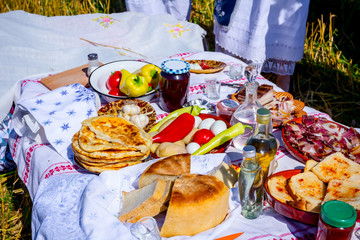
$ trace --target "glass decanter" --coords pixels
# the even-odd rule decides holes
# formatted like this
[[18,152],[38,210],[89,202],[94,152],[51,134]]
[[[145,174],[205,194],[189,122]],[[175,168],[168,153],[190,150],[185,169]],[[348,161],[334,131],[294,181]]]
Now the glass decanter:
[[[244,133],[233,138],[232,142],[235,148],[242,150],[247,140],[254,132],[256,125],[256,114],[257,110],[263,107],[257,100],[257,91],[259,84],[254,81],[249,81],[245,83],[246,91],[245,100],[242,105],[239,106],[232,116],[231,121],[230,119],[230,124],[233,125],[239,122],[248,125],[252,127],[252,129],[246,128]],[[251,75],[250,78],[251,80]]]

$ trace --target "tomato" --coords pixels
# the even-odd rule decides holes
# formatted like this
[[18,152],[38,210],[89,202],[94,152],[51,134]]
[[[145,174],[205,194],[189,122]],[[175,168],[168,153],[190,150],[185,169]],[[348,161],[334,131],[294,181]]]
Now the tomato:
[[211,67],[204,62],[200,62],[202,63],[200,65],[203,70],[208,69]]
[[192,141],[197,143],[201,145],[206,143],[210,141],[215,135],[214,134],[211,130],[207,129],[200,129],[194,134],[193,139]]
[[114,88],[110,89],[110,90],[108,94],[111,95],[115,96],[119,96],[124,95],[120,92],[119,88]]
[[106,83],[106,86],[108,90],[110,90],[114,88],[119,88],[119,84],[121,80],[122,75],[121,71],[116,71],[112,73],[109,77]]

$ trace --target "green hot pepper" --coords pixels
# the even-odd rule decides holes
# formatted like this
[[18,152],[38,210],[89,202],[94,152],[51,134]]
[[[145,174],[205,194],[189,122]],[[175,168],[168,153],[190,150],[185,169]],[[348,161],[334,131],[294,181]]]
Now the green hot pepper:
[[231,127],[225,130],[214,137],[207,143],[203,145],[195,152],[191,155],[201,155],[205,154],[209,152],[213,149],[221,145],[235,137],[244,133],[246,128],[251,128],[252,130],[252,126],[244,125],[239,122],[240,123],[237,123]]
[[149,132],[154,132],[158,131],[161,126],[169,119],[180,116],[181,114],[185,113],[189,113],[194,116],[198,116],[203,109],[196,105],[192,106],[186,107],[185,108],[181,108],[172,112],[169,114],[163,119],[156,124]]

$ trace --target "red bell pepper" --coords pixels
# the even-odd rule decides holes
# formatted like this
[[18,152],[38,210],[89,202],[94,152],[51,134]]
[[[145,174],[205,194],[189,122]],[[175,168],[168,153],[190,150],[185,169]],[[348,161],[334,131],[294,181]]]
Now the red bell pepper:
[[187,136],[190,133],[194,126],[195,122],[195,117],[188,113],[183,113],[178,117],[170,124],[160,132],[154,136],[153,137],[153,143],[171,142],[175,142],[180,140]]

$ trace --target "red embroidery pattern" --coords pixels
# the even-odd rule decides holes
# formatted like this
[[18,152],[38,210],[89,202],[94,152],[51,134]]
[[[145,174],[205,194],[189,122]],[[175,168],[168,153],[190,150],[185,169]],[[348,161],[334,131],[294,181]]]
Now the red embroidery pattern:
[[24,183],[26,184],[28,181],[30,169],[30,164],[33,154],[36,149],[45,145],[46,144],[36,144],[32,146],[26,152],[25,164],[25,168],[24,169],[22,178]]
[[157,115],[156,119],[159,120],[160,120],[166,117],[169,113],[165,113]]
[[185,58],[183,57],[188,57],[197,53],[192,52],[188,52],[186,53],[180,53],[169,57],[170,59],[180,57]]
[[36,83],[40,83],[40,78],[33,80],[30,79],[24,80],[21,82],[21,87],[25,87],[23,86],[27,85],[27,83],[32,82]]
[[21,139],[21,137],[17,136],[13,144],[13,146],[11,154],[13,159],[15,159],[16,152],[19,145],[19,143]]
[[59,162],[61,163],[56,163],[52,165],[44,171],[41,177],[41,179],[44,177],[46,179],[55,174],[57,174],[55,175],[69,173],[80,172],[88,172],[76,165],[73,165],[68,162]]

